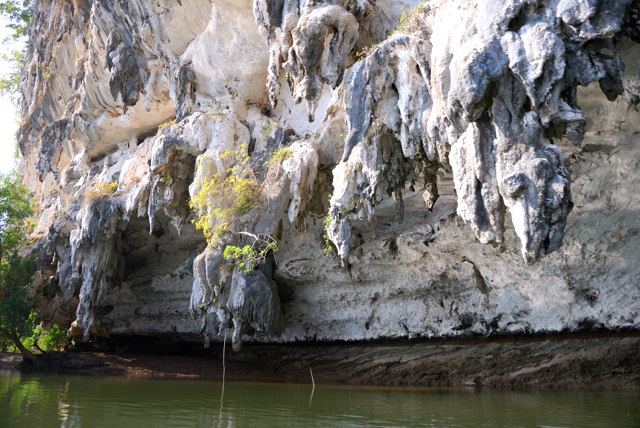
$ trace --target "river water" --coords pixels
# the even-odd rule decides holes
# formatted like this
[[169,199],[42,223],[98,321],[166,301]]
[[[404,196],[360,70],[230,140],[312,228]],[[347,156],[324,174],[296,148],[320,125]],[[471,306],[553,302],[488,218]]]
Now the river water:
[[502,392],[463,390],[403,389],[271,384],[227,382],[224,387],[218,382],[183,380],[150,380],[52,375],[23,375],[13,372],[0,373],[0,427],[46,428],[51,427],[74,428],[239,427],[515,427],[633,427],[640,428],[640,393],[587,392]]

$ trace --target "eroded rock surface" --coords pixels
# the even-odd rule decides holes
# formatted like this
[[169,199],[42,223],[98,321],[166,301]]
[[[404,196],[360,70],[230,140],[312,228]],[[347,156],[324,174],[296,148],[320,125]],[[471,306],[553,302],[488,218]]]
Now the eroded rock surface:
[[[633,263],[640,248],[638,182],[638,90],[637,3],[629,1],[475,2],[391,0],[216,0],[128,2],[40,0],[36,5],[22,86],[24,119],[20,140],[25,178],[39,200],[36,250],[41,258],[37,299],[48,319],[72,325],[71,332],[86,338],[111,335],[172,337],[209,343],[231,337],[236,348],[244,341],[365,340],[638,328],[640,267]],[[235,215],[222,239],[209,243],[195,226],[190,202],[211,179],[231,172],[244,167],[259,184],[259,196]],[[277,241],[278,251],[265,254],[262,263],[247,271],[223,254],[227,246],[245,247],[261,236]]]
[[[622,81],[624,68],[615,48],[615,34],[621,30],[628,1],[611,4],[612,12],[605,17],[598,16],[598,3],[580,4],[562,2],[539,8],[526,2],[484,2],[474,7],[448,2],[438,6],[420,5],[413,19],[419,28],[410,36],[399,33],[375,48],[366,59],[352,67],[352,75],[346,85],[345,102],[350,127],[342,160],[348,164],[334,176],[331,237],[344,261],[349,256],[350,222],[361,217],[371,221],[374,205],[415,179],[410,174],[416,157],[428,162],[417,162],[422,169],[451,168],[458,200],[457,215],[472,225],[480,242],[499,244],[503,242],[505,215],[510,212],[513,226],[522,244],[522,257],[530,264],[561,246],[567,216],[571,208],[570,180],[562,152],[550,139],[564,136],[578,146],[583,139],[585,121],[576,99],[576,87],[598,81],[607,99],[612,100],[623,93]],[[424,174],[432,188],[435,173],[431,171]],[[394,160],[381,158],[386,150]]]

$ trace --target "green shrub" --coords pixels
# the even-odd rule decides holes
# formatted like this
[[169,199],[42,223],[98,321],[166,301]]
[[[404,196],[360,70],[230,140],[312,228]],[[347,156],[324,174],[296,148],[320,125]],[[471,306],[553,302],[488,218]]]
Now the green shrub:
[[35,1],[31,0],[5,0],[0,2],[0,14],[10,21],[7,27],[13,30],[11,37],[17,39],[27,35],[28,28],[32,18],[32,11]]
[[[49,329],[45,329],[41,324],[37,324],[37,312],[31,311],[25,323],[26,331],[21,340],[24,346],[28,349],[34,351],[38,348],[43,351],[60,350],[66,342],[66,331],[57,324],[53,324]],[[0,352],[19,352],[14,343],[6,337],[0,336]]]
[[278,251],[276,239],[268,235],[255,235],[246,233],[254,238],[254,242],[241,247],[233,245],[227,245],[223,252],[224,259],[228,261],[234,261],[237,267],[241,270],[246,273],[250,271],[257,265],[263,263],[269,251]]
[[34,0],[5,0],[0,2],[0,16],[4,17],[7,22],[6,27],[14,31],[3,41],[13,39],[19,41],[22,46],[19,50],[15,50],[5,49],[5,53],[0,54],[0,60],[8,65],[8,71],[0,77],[0,94],[4,95],[8,95],[12,103],[19,108],[21,100],[21,96],[19,88],[22,71],[26,58],[26,43],[21,43],[27,34],[29,25],[31,21]]
[[67,336],[66,331],[57,324],[53,324],[47,331],[40,326],[36,327],[40,330],[40,336],[39,343],[40,347],[44,350],[57,350],[61,348],[66,341]]
[[37,313],[33,310],[29,316],[29,323],[31,330],[30,334],[22,339],[23,343],[28,349],[34,349],[38,348],[44,351],[59,350],[64,344],[66,340],[66,331],[57,324],[53,324],[49,329],[45,329],[41,324],[37,324]]
[[22,70],[24,66],[26,58],[26,52],[24,51],[13,51],[8,54],[4,53],[0,54],[0,60],[8,65],[8,72],[0,77],[0,94],[9,96],[10,99],[14,105],[18,106],[21,98],[19,89]]
[[20,339],[28,335],[33,329],[29,319],[32,303],[29,297],[29,287],[36,265],[30,257],[24,257],[21,253],[24,246],[28,244],[26,219],[33,214],[29,189],[20,184],[21,178],[15,174],[9,175],[0,174],[0,337],[4,337],[3,347],[9,339],[23,354],[30,358],[34,356],[21,344]]

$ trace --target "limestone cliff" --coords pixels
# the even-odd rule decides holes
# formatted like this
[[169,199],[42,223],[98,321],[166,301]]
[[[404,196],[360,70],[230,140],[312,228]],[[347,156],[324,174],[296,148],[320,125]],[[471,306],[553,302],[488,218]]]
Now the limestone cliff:
[[[22,169],[39,202],[36,249],[39,255],[38,298],[48,319],[73,323],[71,333],[85,336],[159,336],[193,340],[275,341],[352,340],[528,333],[640,327],[640,220],[639,75],[638,2],[627,0],[464,0],[160,0],[156,1],[40,0],[36,5],[23,81]],[[212,181],[243,168],[260,185],[256,200],[227,223],[230,230],[211,245],[194,225],[189,201]],[[226,245],[249,246],[258,236],[276,240],[278,249],[248,273],[222,255]]]

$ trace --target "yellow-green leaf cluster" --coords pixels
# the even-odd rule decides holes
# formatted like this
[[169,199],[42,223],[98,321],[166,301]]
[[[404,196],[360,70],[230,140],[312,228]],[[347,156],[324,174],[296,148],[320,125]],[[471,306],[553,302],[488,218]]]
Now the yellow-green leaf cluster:
[[168,126],[171,126],[176,125],[176,121],[173,119],[172,119],[164,122],[159,125],[158,126],[158,131],[159,131]]
[[198,229],[202,231],[210,246],[215,246],[221,243],[223,237],[233,229],[239,217],[246,213],[256,205],[259,194],[259,184],[248,166],[249,157],[246,153],[247,145],[242,145],[236,150],[225,151],[219,157],[224,160],[233,155],[237,163],[227,170],[216,173],[209,179],[202,180],[199,190],[194,194],[190,204],[196,216],[194,223]]
[[[323,249],[324,254],[329,254],[333,248],[332,243],[328,235],[328,231],[331,225],[332,219],[330,211],[329,210],[323,219],[323,240],[324,244]],[[329,200],[329,206],[332,197],[331,193],[328,198]]]
[[91,202],[95,201],[105,199],[117,191],[118,183],[114,181],[111,182],[101,182],[96,184],[92,187],[87,190],[85,195]]
[[402,13],[400,17],[399,23],[398,27],[394,30],[392,34],[403,33],[410,33],[417,30],[420,25],[418,18],[419,14],[423,12],[430,13],[430,6],[427,5],[425,1],[423,1],[411,9]]
[[293,150],[289,147],[283,147],[273,151],[267,163],[267,166],[270,167],[273,165],[277,165],[281,163],[285,160],[293,156]]
[[225,260],[230,260],[235,262],[238,269],[239,269],[246,273],[253,269],[257,265],[263,263],[269,251],[277,251],[278,248],[276,240],[272,237],[267,235],[263,235],[255,238],[257,238],[252,244],[248,244],[241,247],[233,245],[227,245],[222,253]]

